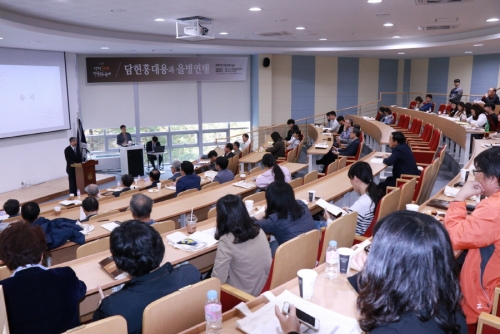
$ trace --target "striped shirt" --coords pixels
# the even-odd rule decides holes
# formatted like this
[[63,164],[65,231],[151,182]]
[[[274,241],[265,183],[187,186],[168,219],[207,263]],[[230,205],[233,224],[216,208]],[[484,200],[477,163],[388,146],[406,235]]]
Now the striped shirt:
[[358,216],[356,228],[356,235],[363,235],[366,231],[370,225],[373,219],[376,206],[367,193],[365,193],[349,208],[348,212],[357,212]]

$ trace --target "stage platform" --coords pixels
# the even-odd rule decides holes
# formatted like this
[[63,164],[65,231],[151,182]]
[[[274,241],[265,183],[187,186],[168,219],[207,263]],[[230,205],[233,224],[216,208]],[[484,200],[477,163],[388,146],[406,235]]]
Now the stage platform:
[[[30,201],[34,201],[38,203],[41,203],[55,199],[69,194],[68,183],[68,177],[63,177],[35,185],[3,193],[0,194],[0,209],[4,202],[9,199],[17,199],[22,204]],[[104,174],[96,173],[97,185],[115,181],[115,175]]]

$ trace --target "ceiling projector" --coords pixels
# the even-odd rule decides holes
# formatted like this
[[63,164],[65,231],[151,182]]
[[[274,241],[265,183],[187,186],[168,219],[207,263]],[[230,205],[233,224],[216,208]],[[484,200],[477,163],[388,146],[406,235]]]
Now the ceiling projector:
[[209,29],[203,26],[199,25],[195,26],[190,26],[184,27],[184,34],[190,36],[206,36],[209,30]]

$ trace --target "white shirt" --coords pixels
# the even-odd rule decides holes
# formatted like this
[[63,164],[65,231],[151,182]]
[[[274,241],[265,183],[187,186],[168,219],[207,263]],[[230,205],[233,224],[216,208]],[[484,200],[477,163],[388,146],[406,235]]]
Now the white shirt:
[[[256,182],[257,187],[261,188],[265,188],[271,183],[275,181],[273,172],[271,168],[257,177]],[[285,176],[285,182],[290,182],[291,180],[291,175],[288,169],[279,165]]]
[[245,141],[247,142],[243,142],[241,143],[242,147],[243,150],[247,148],[251,143],[251,141],[249,140]]
[[373,219],[376,207],[371,199],[367,193],[365,193],[349,208],[348,212],[357,212],[358,216],[355,234],[359,235],[363,235],[370,225]]
[[300,140],[297,138],[292,137],[287,143],[291,145],[287,146],[287,149],[293,149],[297,147],[300,143]]
[[474,126],[480,127],[484,127],[487,121],[487,118],[485,114],[483,113],[479,115],[477,120],[473,120],[473,118],[471,115],[468,119],[467,117],[467,122]]
[[340,125],[336,119],[332,120],[331,119],[328,123],[328,127],[330,128],[332,132],[337,132],[340,126]]

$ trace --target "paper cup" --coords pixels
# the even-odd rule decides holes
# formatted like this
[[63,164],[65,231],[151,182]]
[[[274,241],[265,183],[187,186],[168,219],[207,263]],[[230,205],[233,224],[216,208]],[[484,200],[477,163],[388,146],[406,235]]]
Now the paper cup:
[[337,249],[339,256],[339,270],[341,274],[346,274],[349,272],[350,268],[350,263],[354,252],[351,248],[343,247],[342,247]]
[[252,200],[246,200],[244,201],[245,205],[245,206],[248,212],[251,212],[253,209],[254,201]]
[[299,283],[300,296],[305,299],[311,299],[313,295],[314,291],[315,282],[318,275],[319,274],[315,271],[310,269],[302,269],[297,272]]
[[72,193],[69,194],[69,199],[72,200],[73,200],[75,195]]
[[308,193],[309,195],[309,202],[313,202],[315,198],[316,191],[312,190],[311,189]]
[[160,183],[157,184],[157,189],[160,190],[161,190],[162,186],[162,184]]
[[465,182],[466,175],[468,171],[468,169],[461,169],[460,172],[461,181],[464,182]]
[[54,209],[55,214],[60,214],[61,210],[61,207],[59,206],[55,206]]
[[406,210],[411,211],[413,211],[418,212],[419,208],[419,205],[413,204],[406,204]]
[[246,179],[246,174],[242,173],[241,175],[240,173],[240,180],[245,181]]

